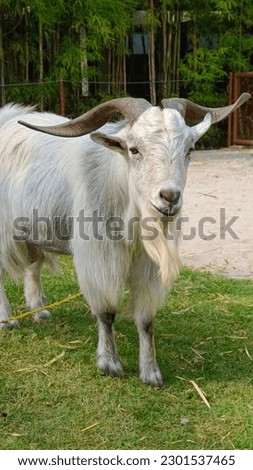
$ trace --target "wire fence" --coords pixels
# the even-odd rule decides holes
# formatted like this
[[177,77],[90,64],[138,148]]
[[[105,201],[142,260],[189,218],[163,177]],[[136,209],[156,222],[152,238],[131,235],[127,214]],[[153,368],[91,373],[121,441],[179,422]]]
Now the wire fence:
[[[158,100],[163,97],[161,91],[168,89],[172,90],[179,89],[183,81],[182,79],[166,81],[162,80],[129,80],[113,81],[108,78],[107,80],[95,79],[89,80],[85,79],[77,81],[73,80],[51,80],[20,82],[4,83],[0,84],[0,107],[9,102],[18,102],[26,104],[37,104],[41,110],[45,109],[57,112],[63,115],[74,115],[85,110],[85,106],[89,106],[88,101],[93,101],[92,105],[94,104],[94,100],[107,99],[107,97],[116,97],[122,95],[129,95],[135,97],[142,97],[150,100],[151,90],[155,88]],[[165,92],[166,96],[169,95]]]
[[[115,82],[107,80],[108,81],[96,80],[87,80],[87,84],[94,85],[98,84],[110,86],[111,85],[138,85],[143,84],[147,85],[154,84],[165,84],[178,83],[182,83],[185,81],[182,79],[178,79],[176,80],[165,81],[163,80],[159,80],[151,81],[153,80],[139,81],[119,81]],[[82,85],[83,81],[63,80],[47,80],[45,81],[26,82],[14,83],[10,83],[0,84],[0,88],[3,87],[8,88],[8,87],[31,86],[35,86],[49,84],[58,84],[62,81],[64,83],[69,83],[73,85]]]
[[[164,81],[160,79],[154,80],[130,80],[112,81],[109,76],[107,79],[92,79],[72,80],[68,79],[64,80],[45,79],[42,81],[35,81],[4,83],[0,83],[0,107],[9,102],[15,102],[36,105],[41,110],[48,110],[72,117],[78,114],[86,111],[96,104],[114,97],[125,96],[141,97],[146,99],[154,105],[160,103],[161,99],[173,96],[178,96],[187,97],[187,90],[192,92],[192,86],[181,78]],[[223,82],[217,82],[221,90],[225,87]]]

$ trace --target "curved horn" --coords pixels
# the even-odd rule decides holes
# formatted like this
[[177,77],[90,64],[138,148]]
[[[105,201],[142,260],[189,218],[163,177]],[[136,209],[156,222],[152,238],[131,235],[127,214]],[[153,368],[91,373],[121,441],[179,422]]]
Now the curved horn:
[[229,106],[217,108],[210,108],[201,106],[187,99],[181,98],[174,98],[166,99],[162,100],[162,104],[164,108],[170,108],[178,110],[183,117],[187,120],[194,124],[199,123],[204,117],[208,113],[210,113],[212,118],[212,123],[216,123],[226,118],[236,109],[246,102],[251,96],[249,93],[243,93],[238,99],[235,103]]
[[125,116],[131,124],[147,109],[152,105],[144,99],[134,98],[119,98],[101,104],[92,109],[80,116],[74,119],[58,125],[48,126],[38,126],[22,121],[17,121],[21,124],[29,128],[49,134],[65,137],[76,137],[84,135],[96,130],[105,124],[112,116],[118,112]]

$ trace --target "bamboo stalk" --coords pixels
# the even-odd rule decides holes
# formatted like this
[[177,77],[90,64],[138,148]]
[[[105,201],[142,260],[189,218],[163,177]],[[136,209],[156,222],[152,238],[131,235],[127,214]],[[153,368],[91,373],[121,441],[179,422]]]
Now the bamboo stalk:
[[[43,51],[43,25],[41,20],[39,18],[39,82],[43,84],[44,70]],[[42,93],[40,97],[40,102],[39,106],[41,111],[43,111],[44,107],[44,99]]]
[[4,57],[3,38],[3,16],[4,16],[2,12],[0,12],[0,78],[1,98],[1,106],[3,106],[6,104],[5,87],[5,78],[4,61]]
[[28,22],[28,12],[29,11],[25,10],[25,80],[28,84],[29,78],[29,39]]
[[163,92],[163,97],[167,97],[168,95],[168,59],[167,50],[168,46],[167,35],[167,12],[166,8],[163,8],[162,30],[163,40],[163,84],[162,88]]
[[[156,79],[155,70],[155,53],[154,26],[153,21],[152,19],[149,31],[149,70],[150,92],[150,100],[152,105],[156,105],[156,90],[155,77]],[[150,9],[152,12],[153,15],[154,13],[154,4],[153,0],[150,0]]]

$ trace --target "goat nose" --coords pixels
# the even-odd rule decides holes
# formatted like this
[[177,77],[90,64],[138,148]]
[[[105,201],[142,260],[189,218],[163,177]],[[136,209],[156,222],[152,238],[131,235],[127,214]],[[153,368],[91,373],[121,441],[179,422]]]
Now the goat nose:
[[179,190],[165,190],[165,189],[160,191],[160,197],[167,202],[168,202],[173,205],[176,205],[178,202],[181,194]]

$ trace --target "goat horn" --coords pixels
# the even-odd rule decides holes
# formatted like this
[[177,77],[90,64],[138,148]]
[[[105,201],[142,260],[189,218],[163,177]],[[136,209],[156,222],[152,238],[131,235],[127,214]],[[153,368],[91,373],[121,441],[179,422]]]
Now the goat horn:
[[216,123],[226,118],[236,109],[246,102],[251,96],[249,93],[243,93],[238,99],[235,103],[229,106],[217,108],[210,108],[201,106],[187,99],[181,98],[174,98],[166,99],[162,100],[162,106],[165,108],[170,108],[178,110],[182,116],[193,124],[199,123],[204,117],[208,113],[210,113],[212,118],[212,123]]
[[101,104],[92,109],[80,116],[74,119],[58,125],[48,126],[38,126],[22,121],[17,121],[21,124],[29,128],[49,134],[65,137],[76,137],[84,135],[96,130],[105,124],[112,116],[118,112],[128,119],[128,120],[132,125],[141,114],[152,105],[147,100],[140,98],[118,98]]

